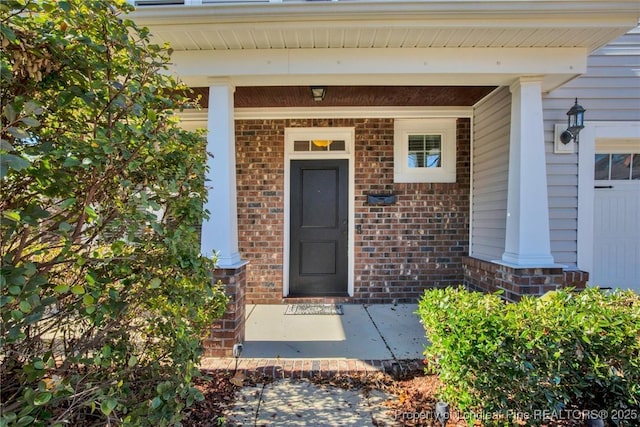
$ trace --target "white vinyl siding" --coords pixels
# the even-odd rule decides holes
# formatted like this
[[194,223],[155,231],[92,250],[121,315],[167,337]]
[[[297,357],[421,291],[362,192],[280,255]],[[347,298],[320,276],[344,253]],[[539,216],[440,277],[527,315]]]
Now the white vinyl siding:
[[585,122],[608,121],[640,121],[640,32],[640,27],[637,28],[590,55],[586,74],[545,95],[543,99],[545,126],[545,144],[547,155],[547,173],[550,217],[551,249],[555,262],[573,267],[577,266],[578,188],[578,154],[553,154],[554,127],[555,123],[567,123],[566,111],[572,106],[575,99],[586,109]]
[[500,260],[504,251],[506,219],[510,131],[511,95],[508,88],[504,87],[497,90],[474,107],[474,133],[472,191],[472,239],[471,256],[485,260]]

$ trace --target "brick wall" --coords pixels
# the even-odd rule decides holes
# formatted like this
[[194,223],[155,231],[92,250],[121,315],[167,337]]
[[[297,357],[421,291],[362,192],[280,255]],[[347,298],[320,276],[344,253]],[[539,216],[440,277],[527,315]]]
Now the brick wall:
[[245,337],[245,311],[246,303],[245,298],[246,276],[246,266],[242,266],[234,269],[218,269],[213,272],[213,279],[214,283],[220,282],[224,288],[225,293],[229,298],[229,300],[225,314],[219,319],[215,321],[211,328],[209,337],[204,340],[205,357],[226,357],[231,356],[234,344],[243,342]]
[[282,302],[284,218],[284,131],[287,122],[283,120],[250,120],[236,122],[236,154],[237,176],[238,224],[239,248],[242,258],[248,260],[246,283],[246,301],[249,304],[257,303],[270,304]]
[[[363,233],[355,235],[355,294],[352,302],[365,303],[414,302],[427,288],[461,284],[463,280],[463,258],[468,254],[469,214],[470,124],[468,119],[458,119],[457,164],[457,182],[449,184],[398,184],[393,182],[393,147],[394,119],[306,119],[302,120],[244,120],[236,122],[239,246],[243,258],[248,260],[246,283],[246,303],[282,303],[284,224],[284,128],[289,127],[355,127],[355,224],[361,226]],[[366,196],[370,193],[392,193],[396,195],[396,204],[391,206],[366,206]]]
[[585,288],[589,277],[587,272],[575,270],[565,270],[561,267],[551,268],[515,268],[470,257],[466,257],[463,261],[464,276],[464,283],[469,289],[488,293],[493,293],[497,291],[502,291],[502,296],[506,301],[517,302],[524,296],[540,296],[547,292],[566,287],[570,287],[580,290]]

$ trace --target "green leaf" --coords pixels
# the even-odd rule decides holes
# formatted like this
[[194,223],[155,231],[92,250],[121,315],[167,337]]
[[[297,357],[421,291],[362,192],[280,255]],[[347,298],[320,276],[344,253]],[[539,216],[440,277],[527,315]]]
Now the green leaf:
[[61,285],[57,285],[54,289],[55,292],[60,294],[68,292],[70,288],[68,285],[64,284],[59,284]]
[[128,366],[131,367],[133,367],[137,365],[138,361],[138,358],[134,355],[133,355],[129,358],[128,362]]
[[70,224],[66,222],[61,222],[59,225],[59,230],[63,232],[68,232],[74,229],[74,227]]
[[3,150],[8,152],[14,150],[14,147],[7,141],[3,139],[0,139],[0,150]]
[[13,30],[3,22],[1,23],[0,24],[0,31],[4,37],[6,37],[9,41],[14,42],[17,40],[16,36]]
[[4,211],[3,213],[3,217],[12,221],[19,222],[21,218],[21,216],[19,212],[15,211]]
[[63,166],[66,167],[73,167],[77,166],[81,164],[79,160],[77,158],[73,157],[67,157],[63,163]]
[[71,288],[71,290],[72,294],[77,295],[81,295],[85,294],[85,289],[83,286],[79,285],[76,285]]
[[38,322],[42,319],[43,315],[43,311],[37,311],[32,313],[24,318],[24,324],[28,326],[28,325],[32,325]]
[[10,423],[16,420],[17,419],[17,415],[13,412],[7,412],[9,413],[4,413],[0,418],[0,427],[8,427]]
[[9,169],[20,170],[24,169],[30,166],[30,162],[22,157],[12,154],[4,154],[0,156],[0,179],[5,177],[7,174]]
[[69,3],[66,1],[58,1],[58,4],[61,9],[65,12],[70,12],[71,8]]
[[89,285],[95,285],[96,281],[94,277],[89,273],[88,272],[85,276],[85,279]]
[[109,398],[101,402],[100,409],[102,413],[108,416],[110,415],[112,411],[116,408],[117,404],[116,400],[112,398]]
[[0,297],[0,307],[2,307],[8,304],[10,304],[14,302],[15,300],[15,298],[11,296],[3,295],[1,296]]
[[19,307],[20,311],[21,311],[26,314],[30,312],[32,308],[30,303],[27,301],[24,300],[20,302]]
[[35,418],[32,416],[24,416],[19,419],[15,425],[17,427],[22,427],[30,425],[35,421]]
[[30,138],[30,134],[23,129],[18,127],[12,126],[7,129],[7,132],[13,136],[17,139],[28,139]]
[[74,198],[69,198],[60,203],[59,208],[62,209],[66,209],[73,205],[75,203],[76,199]]
[[51,392],[45,391],[47,392],[41,392],[36,395],[34,399],[34,405],[36,406],[40,406],[44,405],[50,401],[53,395]]
[[157,278],[153,278],[150,282],[150,288],[152,289],[156,289],[160,287],[161,283],[161,279]]
[[34,114],[38,115],[42,114],[43,110],[41,106],[37,102],[33,101],[29,101],[24,104],[23,110],[26,115]]
[[21,119],[21,123],[22,122],[28,126],[32,127],[36,127],[40,126],[40,122],[36,119],[31,117],[25,117]]
[[156,409],[162,405],[162,399],[158,396],[156,396],[151,402],[151,409]]
[[27,213],[31,218],[40,219],[46,218],[50,216],[50,212],[46,210],[41,208],[40,206],[34,205],[35,206],[31,206]]
[[8,121],[10,123],[15,121],[17,117],[17,114],[14,107],[13,108],[13,104],[7,104],[5,107],[4,114]]

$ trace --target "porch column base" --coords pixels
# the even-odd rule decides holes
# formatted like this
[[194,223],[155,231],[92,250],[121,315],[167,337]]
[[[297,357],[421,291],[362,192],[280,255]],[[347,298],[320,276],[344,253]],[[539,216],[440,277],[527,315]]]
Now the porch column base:
[[231,357],[234,344],[243,342],[245,338],[245,310],[246,266],[249,262],[245,262],[233,267],[217,268],[213,273],[213,278],[214,282],[220,281],[224,288],[225,293],[229,298],[229,302],[225,314],[213,323],[209,337],[204,341],[205,357]]
[[487,293],[493,293],[502,289],[504,299],[511,302],[517,302],[524,296],[540,296],[547,292],[567,287],[572,287],[579,290],[585,288],[589,276],[588,272],[577,270],[569,270],[559,265],[544,267],[526,267],[508,266],[501,262],[486,261],[470,257],[463,258],[464,285],[472,290]]

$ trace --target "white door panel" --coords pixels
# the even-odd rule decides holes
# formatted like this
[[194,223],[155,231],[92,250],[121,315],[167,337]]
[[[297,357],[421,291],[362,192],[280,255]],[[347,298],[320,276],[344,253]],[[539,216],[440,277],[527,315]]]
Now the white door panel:
[[640,294],[640,180],[624,181],[610,181],[598,180],[596,184],[594,199],[594,263],[590,281],[593,286],[633,289]]

